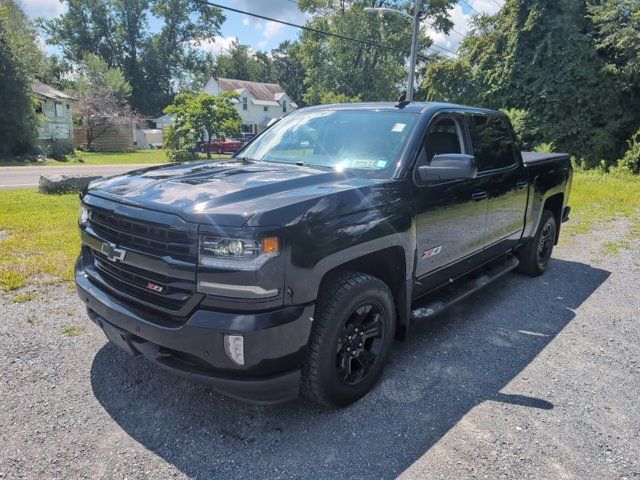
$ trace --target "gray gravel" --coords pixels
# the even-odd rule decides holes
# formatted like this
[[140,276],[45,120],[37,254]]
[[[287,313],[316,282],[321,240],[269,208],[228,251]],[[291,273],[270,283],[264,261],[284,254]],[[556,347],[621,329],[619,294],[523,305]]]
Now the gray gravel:
[[[640,478],[640,346],[637,319],[640,312],[640,243],[632,238],[631,249],[612,256],[602,252],[602,242],[629,237],[627,222],[621,219],[598,232],[575,238],[557,250],[548,274],[536,280],[512,274],[434,320],[416,327],[409,342],[396,344],[382,381],[370,395],[343,411],[325,411],[303,401],[268,408],[245,405],[179,379],[138,360],[133,360],[106,342],[101,332],[86,319],[82,306],[68,286],[51,286],[34,291],[35,299],[24,303],[12,303],[13,293],[0,296],[0,478],[396,478]],[[68,325],[86,328],[75,337],[59,331]]]

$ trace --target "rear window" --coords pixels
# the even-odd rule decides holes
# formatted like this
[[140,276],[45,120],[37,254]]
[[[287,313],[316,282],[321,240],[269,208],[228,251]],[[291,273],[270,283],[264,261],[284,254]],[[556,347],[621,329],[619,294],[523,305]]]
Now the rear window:
[[479,171],[484,171],[498,169],[510,166],[516,162],[513,145],[509,129],[503,117],[479,114],[467,114],[467,119],[474,153]]

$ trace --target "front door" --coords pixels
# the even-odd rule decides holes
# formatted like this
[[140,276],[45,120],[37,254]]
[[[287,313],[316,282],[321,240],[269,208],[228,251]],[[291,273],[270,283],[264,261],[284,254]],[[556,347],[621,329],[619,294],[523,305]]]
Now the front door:
[[416,227],[418,255],[416,269],[417,285],[414,294],[419,295],[437,286],[447,280],[448,266],[455,264],[464,270],[472,255],[482,250],[484,246],[484,234],[487,212],[487,178],[422,182],[417,172],[417,168],[422,165],[428,165],[435,154],[471,153],[470,144],[462,115],[446,113],[434,118],[430,123],[423,147],[414,171],[412,184],[416,211]]

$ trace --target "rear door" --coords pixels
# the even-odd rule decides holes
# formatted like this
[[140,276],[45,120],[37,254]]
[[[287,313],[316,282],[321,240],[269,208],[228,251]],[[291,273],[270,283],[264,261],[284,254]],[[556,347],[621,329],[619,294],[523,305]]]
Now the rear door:
[[527,177],[517,152],[513,134],[506,119],[501,115],[470,112],[466,116],[471,142],[478,167],[478,177],[484,179],[488,196],[488,205],[485,235],[486,248],[492,250],[497,254],[514,247],[523,232],[528,191]]
[[417,173],[418,166],[428,165],[435,154],[471,153],[470,143],[464,122],[464,115],[455,113],[443,113],[434,118],[429,125],[418,161],[413,170],[413,193],[416,212],[416,226],[418,255],[416,269],[417,284],[415,294],[420,294],[448,280],[449,276],[455,276],[450,267],[455,265],[455,269],[463,271],[469,269],[475,253],[482,251],[485,244],[484,235],[487,210],[487,179],[466,179],[423,182]]

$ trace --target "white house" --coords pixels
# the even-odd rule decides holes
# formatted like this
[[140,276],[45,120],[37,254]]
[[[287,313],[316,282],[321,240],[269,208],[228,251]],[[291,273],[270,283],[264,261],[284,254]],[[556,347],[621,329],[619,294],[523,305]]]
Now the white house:
[[262,132],[269,124],[273,120],[282,116],[298,107],[278,84],[254,82],[234,79],[218,78],[214,73],[203,89],[203,92],[217,96],[223,91],[235,91],[240,96],[234,101],[237,110],[243,122],[243,133],[249,133],[256,134]]
[[54,88],[39,82],[33,82],[32,87],[32,94],[36,102],[36,111],[39,115],[40,122],[37,129],[38,133],[38,143],[44,146],[52,144],[57,141],[62,141],[73,144],[73,134],[72,105],[75,98]]

